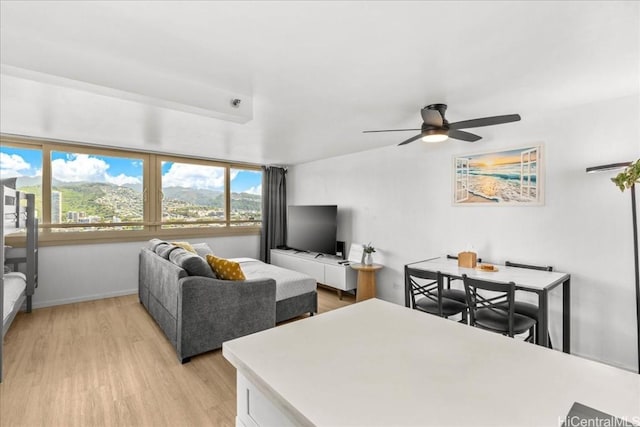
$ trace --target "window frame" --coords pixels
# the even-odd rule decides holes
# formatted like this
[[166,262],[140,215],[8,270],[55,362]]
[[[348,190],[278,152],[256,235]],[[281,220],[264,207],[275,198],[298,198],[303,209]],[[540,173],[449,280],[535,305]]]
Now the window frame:
[[[143,241],[153,237],[168,239],[175,238],[254,235],[260,234],[262,227],[262,219],[249,221],[260,225],[240,226],[236,225],[245,221],[231,221],[231,193],[230,170],[237,169],[263,171],[260,165],[224,161],[199,157],[139,150],[108,147],[99,145],[56,141],[45,139],[0,134],[0,143],[8,147],[19,148],[40,149],[42,153],[42,208],[39,241],[42,246],[138,241]],[[122,223],[97,223],[91,225],[103,227],[120,227],[124,225],[140,225],[142,230],[115,230],[64,232],[52,231],[57,228],[87,227],[87,224],[73,225],[51,223],[51,204],[52,182],[51,155],[53,151],[60,152],[141,159],[143,163],[143,221]],[[225,200],[225,220],[211,220],[211,227],[201,226],[210,222],[199,222],[197,227],[163,228],[162,207],[162,161],[197,164],[224,168],[225,178],[224,196]],[[8,241],[17,245],[20,241],[7,237]]]

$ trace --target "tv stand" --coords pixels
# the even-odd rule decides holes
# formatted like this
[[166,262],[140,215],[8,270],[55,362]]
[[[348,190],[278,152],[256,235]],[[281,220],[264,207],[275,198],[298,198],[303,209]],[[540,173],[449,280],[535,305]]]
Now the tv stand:
[[356,289],[357,285],[357,273],[342,258],[335,256],[323,254],[315,254],[293,250],[273,249],[270,251],[271,257],[271,264],[303,273],[315,278],[318,283],[337,290],[341,300],[342,292]]

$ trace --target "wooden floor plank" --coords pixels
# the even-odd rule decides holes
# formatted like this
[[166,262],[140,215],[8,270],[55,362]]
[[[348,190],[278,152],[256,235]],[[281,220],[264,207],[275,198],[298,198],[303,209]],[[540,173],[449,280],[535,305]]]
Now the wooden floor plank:
[[[236,371],[217,350],[194,358],[184,366],[178,362],[175,352],[157,325],[138,301],[137,295],[120,297],[39,309],[29,314],[19,313],[6,336],[4,349],[5,377],[0,385],[0,426],[106,426],[121,425],[152,426],[201,425],[234,426],[236,411]],[[340,301],[336,293],[326,289],[318,289],[319,314],[356,302],[354,296],[346,293]]]

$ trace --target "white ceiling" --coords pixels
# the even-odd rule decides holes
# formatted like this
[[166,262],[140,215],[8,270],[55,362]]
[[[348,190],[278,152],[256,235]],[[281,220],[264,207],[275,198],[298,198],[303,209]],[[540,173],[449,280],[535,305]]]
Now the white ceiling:
[[[640,2],[396,2],[123,2],[1,2],[0,7],[0,61],[2,65],[0,130],[4,132],[265,164],[293,164],[395,144],[413,135],[409,133],[361,134],[364,129],[416,128],[421,124],[419,109],[428,103],[449,103],[449,121],[520,112],[524,120],[558,109],[640,93]],[[244,100],[242,107],[251,120],[244,124],[215,116],[236,96]],[[212,115],[195,114],[185,107],[200,105],[210,99]],[[500,136],[499,126],[476,130],[485,140]],[[182,97],[174,109],[161,101],[175,95]]]

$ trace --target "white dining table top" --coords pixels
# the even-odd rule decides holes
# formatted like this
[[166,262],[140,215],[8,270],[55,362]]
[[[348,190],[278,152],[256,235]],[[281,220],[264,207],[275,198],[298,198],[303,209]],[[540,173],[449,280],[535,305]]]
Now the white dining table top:
[[560,272],[551,272],[515,267],[509,267],[497,264],[493,264],[499,270],[495,271],[484,271],[477,268],[467,268],[459,267],[457,259],[449,259],[445,257],[441,257],[413,263],[408,265],[411,268],[415,268],[435,272],[439,271],[443,274],[461,278],[464,273],[469,277],[473,278],[503,282],[514,282],[518,287],[533,290],[549,289],[563,282],[569,278],[569,274]]
[[242,374],[252,382],[298,425],[337,426],[559,426],[575,401],[629,421],[640,422],[640,375],[475,328],[377,299],[363,302],[223,343],[223,354]]

